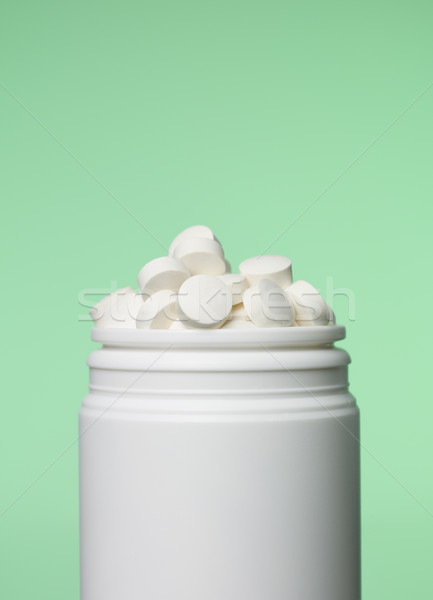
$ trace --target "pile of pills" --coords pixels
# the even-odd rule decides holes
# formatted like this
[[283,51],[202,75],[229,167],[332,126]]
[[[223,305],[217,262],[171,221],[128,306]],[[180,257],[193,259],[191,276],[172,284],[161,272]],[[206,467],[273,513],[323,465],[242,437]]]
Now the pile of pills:
[[292,264],[289,258],[277,255],[263,255],[247,259],[239,265],[239,273],[232,273],[222,247],[209,227],[198,225],[184,230],[174,239],[169,248],[169,256],[157,258],[144,265],[138,275],[139,294],[131,287],[120,289],[107,296],[91,309],[90,314],[97,327],[115,328],[166,329],[190,329],[276,327],[335,325],[334,313],[314,287],[305,281],[292,282]]

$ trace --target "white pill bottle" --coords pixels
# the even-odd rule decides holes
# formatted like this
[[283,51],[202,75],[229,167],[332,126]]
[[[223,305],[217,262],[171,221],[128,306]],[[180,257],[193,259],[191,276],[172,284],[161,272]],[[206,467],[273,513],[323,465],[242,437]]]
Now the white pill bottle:
[[343,326],[201,331],[93,329],[93,339],[103,345],[89,356],[90,390],[80,412],[81,600],[360,600],[359,498],[359,416],[357,406],[347,387],[348,354],[332,345],[345,337]]

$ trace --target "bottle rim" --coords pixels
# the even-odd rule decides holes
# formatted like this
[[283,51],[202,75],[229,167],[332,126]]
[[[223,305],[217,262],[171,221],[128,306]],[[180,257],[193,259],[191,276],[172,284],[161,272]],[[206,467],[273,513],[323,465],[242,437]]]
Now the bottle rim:
[[211,349],[234,348],[280,348],[325,346],[344,339],[346,335],[345,327],[340,325],[333,326],[287,327],[244,329],[216,329],[172,330],[113,328],[92,328],[91,335],[92,340],[105,346],[119,348],[140,348],[144,349],[155,348],[186,348],[190,349],[207,348]]

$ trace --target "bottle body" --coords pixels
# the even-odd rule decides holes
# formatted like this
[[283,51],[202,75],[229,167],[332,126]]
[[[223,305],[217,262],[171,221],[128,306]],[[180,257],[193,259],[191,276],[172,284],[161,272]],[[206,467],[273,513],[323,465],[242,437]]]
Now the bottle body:
[[197,345],[166,340],[151,348],[139,340],[136,347],[108,345],[90,356],[91,389],[80,412],[80,496],[82,600],[172,600],[269,600],[359,600],[359,414],[354,400],[347,390],[347,354],[327,344],[303,346],[289,340],[280,345],[269,342],[237,343],[232,332],[226,346],[216,347],[202,337]]

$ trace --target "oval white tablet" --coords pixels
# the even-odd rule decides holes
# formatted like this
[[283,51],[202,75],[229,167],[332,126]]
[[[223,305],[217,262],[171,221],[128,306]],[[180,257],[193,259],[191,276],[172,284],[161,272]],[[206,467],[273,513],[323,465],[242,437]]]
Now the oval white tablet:
[[153,260],[143,266],[138,275],[138,283],[140,291],[143,295],[150,295],[163,289],[171,290],[177,292],[184,281],[190,276],[190,272],[183,262],[173,257],[161,257]]
[[224,273],[226,268],[223,251],[221,246],[218,241],[202,238],[193,238],[180,242],[176,247],[174,253],[175,258],[181,260],[186,266],[192,275],[204,274],[213,275],[220,275]]
[[96,327],[105,328],[131,328],[135,327],[135,320],[140,308],[143,303],[141,295],[136,293],[132,287],[125,287],[110,294],[97,303],[89,312],[90,315],[94,322]]
[[144,301],[138,313],[136,320],[136,327],[140,329],[168,329],[178,317],[175,309],[177,294],[173,291],[164,289],[155,293]]
[[293,305],[283,289],[270,279],[261,279],[258,283],[247,289],[244,294],[243,301],[245,309],[249,317],[254,324],[259,327],[289,327],[295,322],[295,313]]
[[285,290],[289,298],[291,299],[295,309],[296,321],[299,326],[329,325],[330,317],[328,306],[316,288],[307,282],[299,279]]
[[247,259],[240,264],[239,269],[240,273],[246,276],[249,285],[255,285],[262,279],[269,279],[273,281],[283,289],[292,284],[292,264],[290,259],[286,257],[278,255],[264,255]]
[[242,302],[244,292],[248,287],[248,283],[245,276],[241,274],[226,273],[219,276],[219,279],[227,285],[231,291],[232,295],[232,302],[234,306]]
[[187,325],[202,328],[216,328],[223,324],[227,318],[232,308],[232,299],[230,289],[218,278],[210,275],[200,274],[187,279],[182,285],[179,291],[177,300],[176,309],[180,320],[187,320]]
[[169,250],[169,255],[174,255],[175,250],[178,244],[188,239],[203,238],[212,240],[216,239],[212,231],[209,227],[202,225],[196,225],[188,228],[179,233],[174,239],[170,245]]

